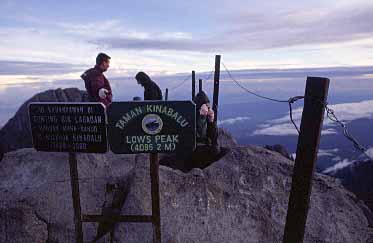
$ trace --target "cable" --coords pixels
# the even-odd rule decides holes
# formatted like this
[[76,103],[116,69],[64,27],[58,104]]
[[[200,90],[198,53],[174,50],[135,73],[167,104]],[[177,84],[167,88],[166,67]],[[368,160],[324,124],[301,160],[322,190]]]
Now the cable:
[[215,71],[211,71],[208,76],[204,79],[205,82],[209,81],[212,76],[212,75],[214,72]]
[[299,96],[291,97],[287,100],[281,100],[268,97],[261,95],[249,90],[245,87],[233,77],[231,73],[225,65],[223,62],[222,64],[224,67],[229,76],[235,84],[245,91],[260,98],[276,102],[283,103],[288,103],[289,107],[289,111],[290,119],[296,130],[297,130],[298,134],[300,134],[300,132],[296,124],[293,119],[292,107],[292,103],[293,103],[298,100],[304,98],[304,96]]
[[368,157],[369,159],[373,160],[373,158],[367,153],[368,149],[364,146],[359,143],[356,138],[351,135],[347,127],[346,123],[345,123],[338,119],[336,115],[334,110],[328,107],[328,103],[322,101],[316,97],[311,96],[311,98],[317,101],[322,104],[322,105],[326,110],[328,119],[336,123],[341,126],[343,130],[343,134],[345,138],[352,142],[355,149],[358,150]]
[[227,73],[234,83],[242,89],[247,92],[260,98],[269,100],[282,103],[287,103],[290,101],[288,100],[281,100],[268,97],[261,95],[258,94],[252,91],[251,91],[245,87],[239,82],[235,79],[233,77],[231,74],[231,73],[227,68],[224,63],[222,63]]
[[191,74],[189,75],[182,81],[173,87],[169,88],[169,91],[171,91],[175,90],[180,87],[187,81],[191,78],[192,75]]

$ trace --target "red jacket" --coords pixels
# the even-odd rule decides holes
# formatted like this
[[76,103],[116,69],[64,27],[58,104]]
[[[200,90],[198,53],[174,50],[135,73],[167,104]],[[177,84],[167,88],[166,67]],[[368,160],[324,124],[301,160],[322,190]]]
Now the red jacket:
[[[108,106],[112,101],[112,92],[110,84],[106,77],[103,74],[103,72],[97,65],[93,68],[91,68],[84,72],[80,77],[84,80],[86,89],[89,97],[89,100],[93,102],[101,102],[106,106]],[[99,95],[99,91],[101,88],[105,88],[109,91],[105,99],[100,98]]]

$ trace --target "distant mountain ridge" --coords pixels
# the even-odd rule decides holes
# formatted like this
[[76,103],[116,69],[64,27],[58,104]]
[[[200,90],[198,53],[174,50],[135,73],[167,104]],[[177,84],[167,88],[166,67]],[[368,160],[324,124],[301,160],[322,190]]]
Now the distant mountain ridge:
[[32,102],[83,102],[88,101],[87,93],[76,88],[69,88],[65,89],[48,90],[35,95],[24,103],[20,107],[12,118],[1,128],[0,133],[0,154],[5,153],[16,150],[22,148],[27,148],[32,147],[32,142],[31,133],[28,114],[28,104]]

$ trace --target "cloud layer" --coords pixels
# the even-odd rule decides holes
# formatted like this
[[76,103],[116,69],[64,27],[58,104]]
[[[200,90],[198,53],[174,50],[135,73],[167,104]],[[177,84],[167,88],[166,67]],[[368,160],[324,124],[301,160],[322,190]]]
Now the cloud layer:
[[85,66],[81,65],[77,65],[65,63],[42,62],[22,61],[16,61],[0,60],[0,75],[28,75],[32,76],[33,75],[50,75],[63,74],[81,71]]
[[[342,121],[348,123],[354,120],[361,119],[373,119],[373,100],[367,100],[360,102],[348,103],[344,103],[332,105],[329,105],[329,108],[333,109],[337,117]],[[254,131],[252,135],[262,135],[283,136],[296,135],[298,134],[296,130],[290,120],[289,112],[287,115],[280,118],[267,121],[266,123],[258,126],[257,130]],[[325,117],[323,125],[322,135],[327,135],[336,134],[337,132],[334,128],[339,125]],[[299,129],[303,108],[303,107],[293,110],[293,118]]]
[[371,38],[373,31],[373,14],[373,4],[361,4],[354,6],[349,5],[341,8],[320,8],[292,9],[265,11],[256,11],[252,10],[248,12],[239,11],[238,15],[227,15],[225,21],[229,22],[221,26],[221,30],[207,35],[195,35],[186,32],[181,35],[173,34],[165,35],[150,32],[145,35],[139,36],[130,35],[118,36],[112,36],[92,39],[90,42],[106,48],[123,49],[148,50],[169,50],[202,52],[233,51],[261,49],[268,49],[289,47],[302,45],[306,45],[342,43]]

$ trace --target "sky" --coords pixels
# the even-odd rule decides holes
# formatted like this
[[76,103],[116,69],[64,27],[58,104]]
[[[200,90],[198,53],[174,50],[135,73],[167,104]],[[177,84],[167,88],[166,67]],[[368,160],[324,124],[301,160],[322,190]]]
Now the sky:
[[192,70],[201,71],[210,71],[213,67],[215,54],[221,54],[223,62],[232,69],[301,68],[370,66],[373,59],[373,2],[369,0],[350,0],[270,1],[246,0],[224,1],[215,0],[199,1],[194,0],[186,1],[167,0],[161,1],[150,0],[144,1],[96,1],[0,0],[1,13],[0,20],[0,84],[5,85],[69,79],[77,79],[84,69],[92,66],[98,52],[106,52],[112,57],[111,68],[106,75],[111,77],[132,76],[138,71],[143,70],[152,74],[188,73]]

